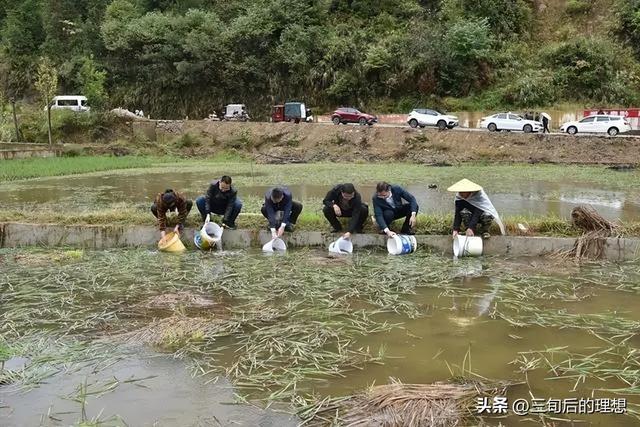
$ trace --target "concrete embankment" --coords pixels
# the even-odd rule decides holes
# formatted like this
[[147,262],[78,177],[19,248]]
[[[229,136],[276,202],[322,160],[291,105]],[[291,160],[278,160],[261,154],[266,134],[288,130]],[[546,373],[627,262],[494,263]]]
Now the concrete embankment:
[[55,157],[61,153],[62,149],[60,146],[50,146],[41,144],[25,143],[0,143],[0,160],[8,160],[25,158],[38,157],[44,158],[49,157]]
[[[83,225],[32,224],[18,223],[0,223],[0,247],[44,246],[48,247],[65,246],[93,249],[103,249],[125,247],[155,247],[159,236],[157,229],[151,226],[109,225],[93,226]],[[574,245],[575,238],[509,236],[494,236],[485,241],[484,253],[488,255],[511,256],[540,256],[554,251],[570,249]],[[239,249],[259,246],[271,239],[267,230],[236,230],[225,232],[223,236],[223,247],[230,249]],[[606,244],[605,255],[608,260],[631,260],[640,258],[640,238],[609,238]],[[327,247],[337,236],[329,233],[300,231],[284,236],[290,247]],[[448,255],[452,253],[451,237],[443,235],[418,235],[417,239],[419,248],[429,248],[434,251]],[[384,235],[362,234],[353,236],[354,247],[384,247],[386,240]],[[183,240],[188,248],[196,248],[193,244],[193,228],[184,231]]]

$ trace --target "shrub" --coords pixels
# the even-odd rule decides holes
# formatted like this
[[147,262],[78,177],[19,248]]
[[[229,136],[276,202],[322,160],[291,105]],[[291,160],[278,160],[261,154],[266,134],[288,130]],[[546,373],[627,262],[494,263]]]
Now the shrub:
[[567,2],[566,9],[567,13],[571,15],[578,15],[587,13],[591,10],[592,2],[588,0],[568,0]]

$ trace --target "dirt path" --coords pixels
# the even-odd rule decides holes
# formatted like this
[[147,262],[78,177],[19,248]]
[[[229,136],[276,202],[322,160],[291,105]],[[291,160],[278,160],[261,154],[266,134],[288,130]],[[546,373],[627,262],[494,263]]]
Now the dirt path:
[[197,156],[223,149],[233,149],[252,156],[263,163],[335,161],[350,162],[359,161],[374,162],[394,160],[431,164],[450,164],[473,161],[477,162],[506,163],[512,162],[586,164],[640,164],[640,137],[624,137],[549,135],[456,130],[452,131],[425,130],[396,127],[383,127],[337,126],[320,124],[262,123],[240,123],[190,121],[186,122],[158,122],[134,123],[133,132],[147,139],[165,144],[171,143],[187,134],[191,136],[189,144],[183,144],[185,154]]

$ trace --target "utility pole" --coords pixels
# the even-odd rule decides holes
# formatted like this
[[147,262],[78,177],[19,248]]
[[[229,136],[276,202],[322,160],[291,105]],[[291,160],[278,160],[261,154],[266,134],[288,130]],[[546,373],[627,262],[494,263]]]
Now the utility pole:
[[12,110],[14,123],[17,142],[21,142],[21,137],[18,124],[16,110],[16,102],[14,97],[11,97],[10,100],[12,106]]

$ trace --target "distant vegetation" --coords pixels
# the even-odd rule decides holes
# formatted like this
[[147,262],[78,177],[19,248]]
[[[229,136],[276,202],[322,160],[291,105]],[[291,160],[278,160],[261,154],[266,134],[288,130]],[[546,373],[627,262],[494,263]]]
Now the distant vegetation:
[[93,106],[141,109],[157,118],[202,118],[228,102],[246,102],[254,116],[266,116],[272,103],[299,98],[321,111],[348,104],[376,112],[405,111],[418,105],[460,109],[529,108],[560,103],[602,105],[640,106],[640,0],[321,0],[58,0],[0,0],[0,88],[4,105],[10,97],[31,102],[38,100],[35,85],[37,65],[42,57],[50,57],[59,74],[59,94],[86,94]]

